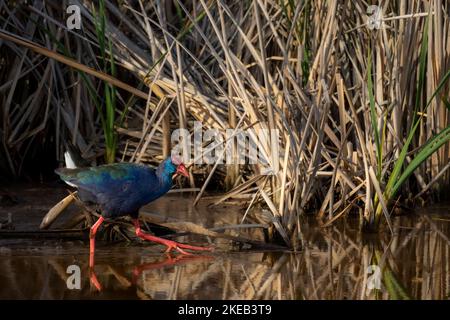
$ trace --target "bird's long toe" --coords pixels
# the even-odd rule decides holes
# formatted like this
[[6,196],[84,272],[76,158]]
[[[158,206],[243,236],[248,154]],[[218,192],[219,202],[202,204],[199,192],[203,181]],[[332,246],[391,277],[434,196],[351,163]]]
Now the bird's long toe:
[[191,253],[185,251],[176,245],[175,244],[173,245],[168,246],[165,252],[165,253],[169,253],[173,250],[175,250],[179,252],[184,255],[191,255]]
[[95,287],[97,291],[102,291],[102,287],[97,277],[93,268],[90,268],[90,280],[91,284]]
[[187,249],[195,251],[213,251],[213,247],[206,247],[194,246],[186,244],[176,243],[177,247],[183,249]]
[[164,243],[167,247],[166,253],[173,251],[171,250],[175,250],[185,255],[190,255],[192,254],[182,249],[186,249],[196,251],[212,251],[212,247],[204,247],[188,245],[189,244],[184,244],[169,240],[165,240],[167,241]]

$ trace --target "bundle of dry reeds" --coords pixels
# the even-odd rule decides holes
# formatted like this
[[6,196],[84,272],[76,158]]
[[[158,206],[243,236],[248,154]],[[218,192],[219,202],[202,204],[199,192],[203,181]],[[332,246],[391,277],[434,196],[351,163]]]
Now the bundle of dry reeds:
[[[216,202],[231,200],[246,201],[248,209],[258,205],[267,206],[272,214],[272,223],[281,239],[288,243],[298,227],[298,217],[304,212],[316,212],[326,225],[353,211],[372,223],[378,204],[388,221],[394,196],[385,189],[396,162],[406,143],[405,166],[413,160],[417,152],[429,139],[448,128],[450,99],[445,76],[450,66],[450,4],[445,1],[386,1],[368,10],[366,1],[287,1],[283,0],[227,1],[198,0],[184,1],[99,1],[69,1],[80,8],[82,23],[81,30],[69,30],[65,25],[67,1],[27,1],[16,7],[14,1],[0,0],[1,24],[0,98],[2,102],[0,133],[2,140],[0,163],[5,170],[20,173],[22,161],[34,151],[39,140],[54,139],[56,157],[60,159],[67,140],[81,149],[84,157],[91,160],[102,155],[108,147],[107,133],[102,128],[102,114],[107,107],[110,87],[116,88],[116,104],[109,118],[118,137],[116,160],[156,163],[170,152],[172,131],[185,128],[193,135],[195,121],[200,121],[203,130],[217,129],[224,138],[226,129],[245,130],[278,129],[279,139],[257,139],[261,156],[269,165],[280,164],[274,175],[265,175],[261,165],[199,165],[191,158],[193,175],[189,184],[201,187],[196,200],[203,196],[211,181],[218,181],[227,193]],[[448,187],[450,181],[448,133],[438,149],[417,166],[396,195],[408,199]],[[410,145],[405,139],[417,123]],[[238,157],[237,148],[232,148],[234,158]],[[101,30],[101,23],[102,3],[104,26]],[[252,133],[249,140],[258,138]]]

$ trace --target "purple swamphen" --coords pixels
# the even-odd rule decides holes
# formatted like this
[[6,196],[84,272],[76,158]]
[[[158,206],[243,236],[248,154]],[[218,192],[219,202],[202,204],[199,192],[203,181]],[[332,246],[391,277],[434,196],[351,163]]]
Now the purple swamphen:
[[90,258],[89,265],[92,269],[94,265],[95,241],[95,234],[105,218],[115,218],[128,215],[132,217],[137,237],[159,243],[167,246],[167,253],[174,249],[183,254],[189,254],[182,249],[209,251],[212,248],[193,246],[158,237],[145,233],[141,230],[138,218],[139,209],[143,206],[160,197],[169,191],[172,186],[172,178],[174,174],[180,174],[188,177],[187,169],[181,161],[175,157],[168,157],[155,169],[144,165],[132,163],[120,163],[84,168],[65,168],[57,169],[56,173],[68,184],[77,188],[80,199],[85,203],[98,205],[102,215],[90,229]]

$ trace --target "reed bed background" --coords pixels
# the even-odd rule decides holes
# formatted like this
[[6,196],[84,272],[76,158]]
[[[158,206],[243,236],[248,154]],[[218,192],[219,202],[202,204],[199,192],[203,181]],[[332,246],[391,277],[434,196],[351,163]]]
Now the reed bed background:
[[[276,237],[288,244],[298,233],[300,215],[313,212],[325,226],[351,213],[359,214],[362,226],[375,231],[383,220],[390,226],[393,204],[415,205],[439,199],[449,189],[449,138],[450,99],[448,82],[450,59],[450,4],[445,1],[276,1],[196,1],[10,1],[0,0],[0,102],[0,164],[2,176],[21,176],[40,156],[60,161],[69,143],[80,149],[84,158],[92,163],[126,161],[156,164],[171,152],[171,132],[179,128],[194,132],[194,121],[201,121],[203,130],[216,129],[224,136],[226,129],[279,129],[279,140],[259,139],[257,144],[268,164],[280,163],[280,170],[273,175],[263,174],[261,165],[199,165],[191,158],[190,188],[197,188],[196,202],[209,190],[222,191],[215,203],[238,201],[244,204],[247,215],[255,205],[268,208]],[[65,7],[75,3],[81,10],[81,30],[67,30]],[[375,29],[367,14],[369,5],[378,5],[383,19]]]

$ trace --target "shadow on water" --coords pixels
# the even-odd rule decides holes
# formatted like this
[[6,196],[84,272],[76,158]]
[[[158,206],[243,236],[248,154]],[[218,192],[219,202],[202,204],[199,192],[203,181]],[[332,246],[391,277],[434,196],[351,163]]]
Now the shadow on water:
[[[393,219],[395,234],[385,233],[375,239],[362,237],[355,226],[348,222],[342,222],[325,229],[318,227],[314,219],[306,219],[302,225],[303,250],[297,253],[281,252],[228,251],[220,250],[210,254],[182,257],[175,254],[169,256],[160,252],[164,249],[159,246],[99,242],[96,258],[95,272],[103,288],[101,292],[94,290],[89,280],[87,244],[80,241],[57,241],[0,239],[0,298],[17,299],[77,299],[81,298],[98,299],[448,299],[450,292],[450,216],[443,213],[449,208],[439,208]],[[80,289],[69,289],[67,283],[73,284],[72,273],[67,273],[67,268],[72,265],[80,266]]]

